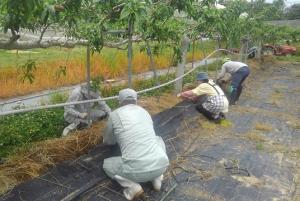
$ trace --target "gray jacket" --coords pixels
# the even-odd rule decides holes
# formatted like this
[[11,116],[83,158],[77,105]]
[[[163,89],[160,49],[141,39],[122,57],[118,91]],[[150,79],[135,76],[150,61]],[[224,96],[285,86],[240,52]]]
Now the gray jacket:
[[160,137],[156,136],[153,125],[153,122],[149,113],[140,106],[134,104],[130,104],[121,107],[112,112],[108,120],[107,127],[104,134],[103,142],[107,144],[113,144],[117,143],[120,147],[122,155],[121,157],[123,162],[123,172],[132,173],[140,173],[154,171],[168,166],[169,162],[165,149],[164,143]]
[[[72,105],[65,106],[64,109],[65,110],[64,115],[65,120],[70,123],[84,122],[84,120],[83,120],[79,117],[80,113],[87,113],[89,108],[93,111],[103,111],[103,114],[110,114],[111,110],[104,101],[98,101],[98,102],[82,104]],[[74,89],[69,97],[67,102],[73,102],[87,100],[87,99],[84,95],[84,93],[82,87],[78,87]],[[90,98],[93,99],[100,98],[100,97],[99,93],[91,93],[94,95]],[[92,121],[95,118],[91,117]],[[95,114],[97,113],[93,112],[91,112]]]
[[220,74],[218,75],[218,79],[220,79],[224,77],[225,75],[225,73],[229,73],[232,74],[239,70],[239,69],[243,67],[247,67],[247,64],[241,62],[233,61],[227,61],[229,62],[225,62],[222,66],[222,68]]

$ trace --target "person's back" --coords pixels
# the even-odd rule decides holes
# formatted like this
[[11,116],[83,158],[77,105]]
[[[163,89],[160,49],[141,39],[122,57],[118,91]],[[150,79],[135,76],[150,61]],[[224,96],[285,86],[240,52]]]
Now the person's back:
[[131,200],[140,196],[144,192],[143,189],[139,183],[151,181],[155,190],[160,191],[163,178],[163,174],[166,170],[169,163],[164,142],[161,137],[156,136],[150,114],[144,109],[137,105],[137,93],[131,89],[124,89],[119,92],[119,102],[121,107],[112,112],[108,119],[107,124],[103,137],[103,143],[110,145],[118,144],[121,150],[121,156],[111,157],[104,160],[103,167],[104,170],[109,177],[117,181],[124,189],[123,193],[127,200]]
[[227,61],[227,62],[223,64],[222,69],[224,65],[225,70],[226,68],[226,73],[228,73],[232,74],[239,70],[241,68],[247,66],[247,64],[241,62],[235,61]]
[[122,154],[122,158],[126,163],[126,171],[135,172],[144,172],[155,170],[162,167],[166,167],[168,164],[168,158],[164,150],[161,149],[158,138],[155,133],[151,117],[148,112],[141,107],[133,104],[129,104],[121,107],[111,113],[111,117],[113,122],[114,135],[118,144],[119,144]]
[[222,68],[220,73],[218,76],[217,81],[221,79],[225,76],[225,73],[229,73],[231,74],[230,97],[230,104],[236,104],[242,91],[242,85],[244,81],[248,76],[250,72],[248,65],[244,63],[236,61],[232,61],[228,58],[224,58]]

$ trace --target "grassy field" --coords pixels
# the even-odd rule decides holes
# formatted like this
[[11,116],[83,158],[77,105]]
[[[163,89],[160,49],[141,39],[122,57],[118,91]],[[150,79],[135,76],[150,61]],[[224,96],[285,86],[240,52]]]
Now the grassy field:
[[[58,48],[38,49],[33,49],[29,51],[0,51],[0,86],[1,84],[0,98],[5,98],[28,94],[42,90],[55,88],[68,85],[79,83],[85,80],[86,73],[85,70],[85,47],[77,47],[73,49]],[[126,78],[127,72],[127,52],[123,50],[120,50],[104,48],[101,54],[94,54],[91,59],[91,71],[92,77],[101,76],[107,79],[119,77],[123,77]],[[149,58],[145,52],[141,52],[139,46],[134,47],[133,69],[133,73],[138,73],[148,71],[150,62]],[[160,52],[159,56],[155,56],[155,64],[158,69],[165,68],[176,63],[175,62],[170,48],[165,48]],[[28,60],[34,60],[37,68],[33,71],[34,79],[33,84],[26,81],[23,83],[21,80],[22,75],[21,66],[25,64]],[[206,52],[210,52],[214,49],[215,45],[213,41],[206,41],[201,48],[198,43],[195,49],[195,59],[199,59],[203,58],[203,48]],[[192,48],[190,48],[187,57],[188,62],[192,60]],[[65,68],[66,76],[60,71]]]
[[24,64],[28,59],[32,59],[36,60],[40,63],[48,62],[53,61],[60,59],[63,60],[78,58],[83,58],[84,56],[84,49],[83,47],[79,47],[71,49],[64,48],[50,47],[52,48],[42,49],[43,48],[28,50],[0,50],[1,65],[0,68],[10,68],[17,67],[20,65]]

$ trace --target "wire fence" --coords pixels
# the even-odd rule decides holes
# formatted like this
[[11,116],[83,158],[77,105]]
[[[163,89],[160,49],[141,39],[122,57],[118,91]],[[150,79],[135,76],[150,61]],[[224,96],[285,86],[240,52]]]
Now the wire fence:
[[[10,115],[15,114],[29,112],[39,110],[57,108],[72,105],[83,104],[90,103],[94,103],[100,101],[104,101],[116,99],[119,97],[117,96],[113,96],[109,97],[80,101],[56,104],[40,106],[15,110],[6,111],[0,113],[0,116]],[[155,90],[166,86],[172,84],[188,75],[198,68],[198,67],[202,65],[197,65],[182,75],[172,80],[162,84],[146,89],[136,92],[140,94]],[[205,57],[205,58],[201,60],[204,61],[208,59],[218,52],[226,52],[232,54],[243,55],[247,55],[247,56],[254,52],[255,50],[249,53],[245,54],[243,54],[235,53],[226,49],[217,49],[212,52]],[[44,95],[39,95],[42,96]],[[35,96],[38,97],[40,96]]]

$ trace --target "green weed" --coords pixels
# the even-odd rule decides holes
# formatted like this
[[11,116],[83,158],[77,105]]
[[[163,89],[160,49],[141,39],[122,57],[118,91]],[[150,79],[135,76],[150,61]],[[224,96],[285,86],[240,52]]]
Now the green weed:
[[261,151],[264,150],[264,147],[262,142],[258,142],[256,145],[256,149]]
[[220,121],[222,122],[219,124],[223,127],[228,128],[232,127],[232,122],[230,120],[224,119]]
[[61,92],[63,93],[56,92],[58,93],[55,93],[50,95],[49,100],[50,104],[55,104],[62,103],[66,102],[68,98],[68,94],[66,93]]
[[48,139],[49,138],[59,137],[61,134],[64,127],[63,111],[62,107],[58,109],[55,109],[39,111],[31,112],[27,113],[1,117],[0,122],[0,157],[4,157],[11,152],[13,152],[15,148],[20,147],[31,142]]

